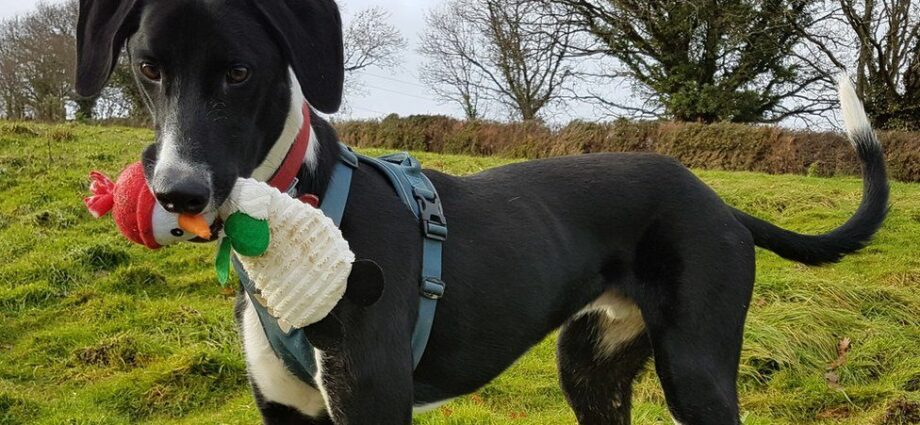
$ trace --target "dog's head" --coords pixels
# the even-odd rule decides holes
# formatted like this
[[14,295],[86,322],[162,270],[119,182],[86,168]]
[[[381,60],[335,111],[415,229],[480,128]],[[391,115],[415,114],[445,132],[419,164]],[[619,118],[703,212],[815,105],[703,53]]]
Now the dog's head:
[[238,177],[250,177],[282,135],[299,119],[303,98],[319,111],[331,113],[340,107],[344,74],[341,20],[334,0],[81,0],[77,39],[78,62],[75,90],[82,96],[97,96],[106,84],[125,44],[133,71],[156,126],[156,142],[143,153],[146,176],[159,201],[173,212],[196,213],[217,207],[227,197]]

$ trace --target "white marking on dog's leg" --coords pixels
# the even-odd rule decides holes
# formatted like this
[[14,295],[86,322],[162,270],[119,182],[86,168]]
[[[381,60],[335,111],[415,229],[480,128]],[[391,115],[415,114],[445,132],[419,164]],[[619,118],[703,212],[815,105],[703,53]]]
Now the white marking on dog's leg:
[[323,383],[323,352],[320,350],[314,347],[314,362],[316,366],[316,373],[314,376],[314,380],[316,384],[324,402],[326,410],[330,415],[330,417],[334,417],[333,412],[332,405],[330,402],[329,395]]
[[324,415],[326,411],[326,404],[320,392],[298,379],[286,369],[282,361],[275,354],[265,334],[256,312],[248,295],[246,295],[246,306],[243,313],[242,328],[245,355],[250,376],[266,401],[289,406],[310,417],[318,417]]
[[[323,358],[323,352],[318,349],[314,348],[314,359],[316,366],[316,373],[314,377],[314,380],[325,403],[326,410],[332,417],[333,406],[331,403],[329,395],[323,383],[323,373],[324,375],[322,356]],[[451,401],[453,399],[448,399],[439,401],[422,405],[413,406],[413,414],[419,414],[429,412]]]
[[[316,366],[316,372],[314,379],[321,395],[325,402],[326,410],[332,417],[333,406],[331,403],[329,395],[323,383],[323,373],[324,375],[322,356],[323,358],[323,352],[318,349],[314,348],[314,359]],[[413,407],[413,414],[419,414],[431,411],[451,401],[452,399],[443,400]]]
[[613,291],[607,291],[596,300],[580,312],[577,316],[592,312],[599,312],[603,313],[598,324],[599,333],[596,348],[598,357],[603,358],[610,356],[620,350],[624,344],[628,344],[645,331],[645,325],[638,307],[633,301]]
[[[289,74],[291,89],[290,103],[287,117],[284,126],[280,135],[261,164],[253,171],[252,178],[261,181],[268,181],[283,163],[304,123],[303,108],[305,101],[301,86],[293,71],[289,69]],[[311,169],[319,148],[318,143],[315,139],[315,133],[311,128],[311,139],[305,159]]]

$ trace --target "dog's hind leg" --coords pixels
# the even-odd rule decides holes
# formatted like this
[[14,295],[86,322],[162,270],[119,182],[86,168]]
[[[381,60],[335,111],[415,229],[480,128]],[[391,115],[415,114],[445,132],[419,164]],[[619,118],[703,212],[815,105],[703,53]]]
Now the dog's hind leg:
[[594,425],[629,424],[633,381],[651,354],[651,348],[639,310],[632,302],[609,291],[587,309],[564,326],[558,340],[558,360],[561,385],[568,401],[581,425]]
[[653,231],[639,246],[636,276],[642,282],[627,288],[628,295],[639,305],[652,343],[656,370],[662,384],[669,408],[676,422],[684,425],[727,424],[740,424],[736,383],[743,336],[743,328],[754,280],[754,252],[750,234],[733,222],[708,219],[683,228],[692,229],[692,234],[673,229],[659,232]]

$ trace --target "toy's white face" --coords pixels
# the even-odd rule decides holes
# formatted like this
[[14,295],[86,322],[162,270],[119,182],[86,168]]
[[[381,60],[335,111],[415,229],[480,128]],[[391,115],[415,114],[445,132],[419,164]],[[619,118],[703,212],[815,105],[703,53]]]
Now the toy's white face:
[[[197,237],[193,233],[187,232],[180,228],[178,221],[179,215],[167,211],[158,203],[154,203],[154,210],[152,216],[153,235],[157,243],[161,246],[166,246],[183,242],[189,241]],[[216,212],[209,212],[204,214],[208,224],[213,224],[216,218]]]

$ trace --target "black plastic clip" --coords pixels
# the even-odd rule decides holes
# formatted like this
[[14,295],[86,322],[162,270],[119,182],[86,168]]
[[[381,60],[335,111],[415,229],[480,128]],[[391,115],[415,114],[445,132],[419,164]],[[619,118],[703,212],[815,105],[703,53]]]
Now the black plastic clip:
[[446,284],[440,279],[432,277],[427,277],[423,279],[421,290],[421,295],[426,298],[433,300],[438,300],[444,296]]
[[412,191],[419,207],[420,220],[425,237],[435,240],[442,241],[446,240],[447,234],[447,227],[441,203],[437,196],[434,192],[424,189],[416,188]]

